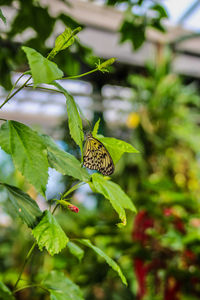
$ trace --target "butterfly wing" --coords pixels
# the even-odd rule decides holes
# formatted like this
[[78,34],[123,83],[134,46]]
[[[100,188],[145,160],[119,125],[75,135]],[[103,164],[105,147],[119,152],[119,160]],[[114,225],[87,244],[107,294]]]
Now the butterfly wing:
[[101,142],[90,135],[87,139],[84,148],[83,165],[88,168],[91,169],[97,170],[103,174],[104,175],[111,175],[114,171],[114,166],[113,161],[109,153],[105,147]]

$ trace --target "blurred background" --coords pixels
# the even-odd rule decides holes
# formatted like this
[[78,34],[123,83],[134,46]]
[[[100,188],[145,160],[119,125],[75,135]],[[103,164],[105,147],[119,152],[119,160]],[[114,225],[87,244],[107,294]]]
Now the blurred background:
[[[0,19],[0,98],[2,103],[15,81],[28,67],[21,45],[32,47],[44,55],[48,54],[53,46],[55,38],[68,26],[73,29],[80,25],[83,27],[75,44],[67,51],[60,52],[55,61],[67,76],[81,74],[94,68],[100,57],[102,60],[114,57],[118,58],[108,73],[95,73],[78,80],[61,81],[62,85],[72,94],[86,117],[93,124],[101,117],[100,133],[127,141],[139,150],[140,154],[124,155],[118,163],[112,179],[121,186],[134,202],[138,210],[137,215],[129,214],[127,227],[120,229],[116,226],[117,216],[108,202],[99,195],[92,193],[85,185],[73,194],[73,203],[81,209],[78,214],[62,211],[57,214],[57,218],[69,237],[89,238],[99,247],[118,262],[128,280],[128,287],[123,286],[120,281],[110,269],[89,250],[81,263],[66,250],[52,258],[47,254],[40,254],[39,249],[34,252],[31,265],[27,266],[23,277],[27,280],[34,280],[39,272],[48,272],[52,269],[64,270],[82,289],[86,300],[195,300],[200,299],[200,188],[199,184],[200,174],[200,46],[200,0],[165,0],[161,1],[147,0],[107,0],[103,1],[53,0],[0,0],[1,9],[7,20],[6,25]],[[65,99],[62,95],[41,89],[26,88],[17,94],[0,112],[0,118],[11,119],[22,122],[43,133],[51,135],[63,149],[79,157],[79,151],[68,134]],[[0,225],[0,279],[12,288],[24,258],[32,243],[31,233],[17,218],[6,200],[6,196],[1,192]],[[47,204],[14,168],[9,156],[0,150],[0,180],[22,188],[38,201],[41,209],[45,209]],[[49,201],[75,184],[72,178],[63,176],[50,168],[47,195]],[[43,291],[26,289],[17,294],[17,299],[49,299]],[[88,130],[87,123],[84,119],[84,130]]]

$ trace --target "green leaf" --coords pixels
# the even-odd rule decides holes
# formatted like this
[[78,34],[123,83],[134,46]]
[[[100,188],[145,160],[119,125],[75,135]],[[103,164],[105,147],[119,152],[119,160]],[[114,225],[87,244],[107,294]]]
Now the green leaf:
[[0,281],[0,300],[13,300],[15,299],[10,290],[4,283]]
[[103,143],[109,152],[112,158],[114,163],[116,163],[121,157],[125,152],[130,153],[139,153],[139,151],[137,150],[130,144],[121,140],[115,139],[116,138],[104,137],[98,137],[98,140]]
[[2,124],[0,128],[0,145],[1,147],[6,153],[11,154],[10,143],[9,132],[10,134],[9,128],[9,124],[10,123],[6,122]]
[[78,246],[74,243],[73,242],[69,242],[68,241],[67,246],[69,249],[69,250],[71,253],[72,254],[76,257],[77,257],[79,261],[81,261],[84,255],[84,251]]
[[164,33],[165,31],[166,33],[166,30],[164,26],[162,25],[161,20],[156,18],[152,18],[151,21],[152,22],[148,25],[151,26],[156,29]]
[[120,219],[122,220],[122,224],[125,225],[126,223],[126,218],[125,209],[128,209],[136,213],[136,209],[131,200],[124,192],[119,185],[111,181],[105,179],[105,177],[99,174],[95,173],[92,176],[92,180],[94,187],[97,192],[102,194],[107,199],[111,202],[111,204],[118,214]]
[[68,121],[70,133],[71,136],[77,145],[79,145],[82,154],[83,146],[84,135],[83,132],[82,121],[80,117],[79,112],[77,108],[76,104],[73,97],[60,85],[56,82],[52,84],[55,85],[59,90],[63,92],[66,98],[67,107],[68,117]]
[[38,244],[39,248],[42,252],[44,246],[51,256],[52,255],[59,253],[66,245],[69,239],[68,238],[65,233],[60,226],[53,215],[48,211],[45,211],[44,215],[42,219],[39,223],[32,231],[33,234]]
[[72,96],[68,94],[67,96],[66,94],[67,103],[68,121],[69,125],[70,133],[72,137],[76,143],[80,148],[82,154],[83,148],[83,143],[84,137],[82,129],[82,121],[79,114],[77,107],[74,100]]
[[4,23],[5,25],[6,23],[6,19],[4,15],[3,14],[2,10],[0,8],[0,18]]
[[86,182],[90,180],[90,176],[88,173],[86,169],[82,168],[80,162],[72,155],[60,149],[49,136],[43,135],[42,137],[47,147],[49,163],[51,167],[56,169],[56,170],[64,175],[72,176],[73,177],[80,180]]
[[146,37],[145,32],[145,21],[143,16],[138,16],[134,15],[134,19],[130,20],[125,20],[120,29],[121,37],[121,38],[120,42],[122,43],[126,41],[131,41],[134,50],[135,49],[136,50],[140,48],[144,42]]
[[99,126],[101,119],[99,118],[97,122],[95,124],[92,132],[92,136],[95,137],[96,137],[98,132]]
[[32,228],[37,224],[38,220],[42,215],[42,213],[35,200],[32,199],[29,195],[18,188],[4,183],[1,185],[6,189],[8,196],[8,198],[15,210],[17,214],[28,227]]
[[35,87],[37,84],[46,83],[50,83],[55,80],[58,79],[62,78],[63,74],[63,73],[58,67],[55,63],[50,61],[35,50],[31,48],[23,46],[22,48],[26,54],[27,56],[32,75]]
[[103,258],[112,269],[117,272],[122,281],[126,286],[127,284],[127,283],[126,279],[117,263],[103,252],[102,250],[92,244],[89,240],[85,239],[77,239],[77,241],[86,246],[90,248],[96,253]]
[[156,4],[150,7],[151,10],[155,10],[156,11],[159,13],[159,18],[167,18],[168,16],[167,12],[163,6],[159,4],[156,3]]
[[57,37],[55,41],[55,45],[54,49],[56,52],[59,51],[63,50],[67,48],[73,44],[74,42],[74,35],[73,37],[71,28],[67,27],[66,27],[64,32]]
[[45,288],[49,290],[51,296],[50,297],[51,300],[84,300],[82,293],[79,287],[62,273],[62,272],[55,271],[51,271],[50,273],[43,282],[42,284]]
[[[46,184],[48,179],[48,166],[47,153],[45,145],[41,137],[34,131],[27,126],[21,123],[14,121],[7,121],[7,123],[3,124],[0,129],[0,137],[2,137],[2,141],[0,138],[0,145],[2,149],[11,154],[15,166],[25,177],[30,183],[34,185],[37,190],[45,197]],[[7,141],[6,138],[6,133],[7,135]]]
[[55,41],[55,46],[52,50],[48,57],[50,59],[54,57],[55,57],[56,54],[62,50],[66,49],[67,48],[73,44],[75,40],[75,34],[79,32],[81,29],[81,27],[76,28],[73,32],[71,29],[72,28],[66,27],[64,32],[57,37]]

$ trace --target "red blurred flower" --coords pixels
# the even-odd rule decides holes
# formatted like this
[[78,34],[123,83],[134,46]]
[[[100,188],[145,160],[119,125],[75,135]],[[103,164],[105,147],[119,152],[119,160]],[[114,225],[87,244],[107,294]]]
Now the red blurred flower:
[[169,277],[167,280],[165,289],[164,300],[180,300],[179,293],[181,285],[179,281],[178,283],[174,277]]
[[174,223],[175,228],[181,232],[181,233],[185,233],[185,228],[184,224],[180,218],[176,218],[173,223]]
[[142,260],[138,258],[137,257],[134,261],[134,266],[135,274],[137,279],[138,285],[138,293],[137,295],[138,299],[142,299],[143,297],[146,293],[146,277],[148,273],[149,269],[149,266],[146,264],[145,266],[145,262]]
[[152,218],[148,216],[147,212],[145,210],[141,210],[137,215],[135,218],[134,223],[134,227],[132,233],[132,239],[135,240],[140,241],[143,245],[148,239],[149,238],[147,233],[145,233],[146,229],[151,228],[153,227],[154,223],[153,219]]
[[170,216],[174,213],[173,212],[172,208],[164,208],[164,215],[166,216]]
[[169,216],[173,216],[174,218],[173,223],[175,228],[182,233],[185,233],[185,228],[184,224],[180,218],[181,217],[178,217],[173,209],[174,208],[167,207],[169,208],[164,208],[163,213],[164,211],[164,215],[168,217]]

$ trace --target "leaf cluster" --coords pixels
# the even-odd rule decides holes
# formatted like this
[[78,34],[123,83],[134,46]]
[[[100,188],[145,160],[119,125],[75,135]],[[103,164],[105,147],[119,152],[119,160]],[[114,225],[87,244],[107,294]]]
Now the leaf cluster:
[[163,25],[163,20],[167,18],[168,14],[163,4],[158,2],[150,1],[138,0],[134,1],[130,0],[107,0],[106,3],[107,5],[118,6],[123,5],[126,9],[126,13],[119,30],[121,37],[120,39],[121,43],[128,41],[130,41],[134,50],[136,50],[140,48],[146,39],[146,32],[148,28],[153,28],[161,32],[165,32],[165,28]]
[[[101,175],[97,174],[89,174],[80,161],[71,154],[59,148],[50,136],[40,134],[24,124],[13,120],[5,121],[0,128],[0,146],[12,159],[15,169],[19,171],[26,181],[34,187],[37,193],[41,195],[45,198],[46,188],[48,180],[48,167],[54,168],[62,174],[72,177],[75,183],[69,190],[61,195],[61,199],[54,199],[55,205],[53,210],[49,209],[42,212],[35,199],[18,187],[13,186],[7,182],[0,182],[3,193],[6,193],[7,198],[15,213],[32,231],[33,236],[36,240],[26,257],[25,264],[31,256],[37,244],[41,251],[45,248],[48,252],[52,256],[58,253],[67,246],[71,254],[81,260],[84,254],[83,249],[76,244],[78,243],[91,249],[107,262],[107,263],[119,276],[124,284],[128,284],[118,264],[105,253],[86,239],[79,238],[74,241],[67,235],[55,218],[54,213],[59,206],[73,210],[73,205],[70,201],[69,195],[79,188],[83,184],[88,184],[93,192],[101,194],[108,199],[121,220],[120,226],[126,225],[126,217],[125,208],[135,212],[137,211],[129,196],[115,183]],[[76,145],[80,148],[81,158],[83,155],[83,144],[84,138],[82,121],[75,99],[56,80],[63,78],[63,73],[60,69],[57,64],[51,61],[59,52],[65,49],[73,44],[75,34],[79,32],[79,29],[73,31],[67,29],[55,40],[55,46],[47,58],[34,49],[25,46],[22,48],[27,57],[30,69],[23,75],[28,74],[29,78],[21,87],[14,91],[15,85],[1,106],[2,107],[32,79],[30,86],[36,88],[41,84],[48,84],[62,94],[66,99],[69,132]],[[81,293],[78,287],[62,274],[53,272],[44,279],[41,284],[37,282],[31,283],[30,286],[35,286],[49,292],[51,299],[62,300],[68,294],[70,299],[82,299]],[[138,152],[133,146],[120,140],[108,138],[101,138],[102,142],[110,149],[115,164],[125,152],[132,153]],[[93,71],[104,71],[106,67],[114,62],[114,58],[98,65]],[[23,268],[15,284],[13,294],[18,291],[17,287],[22,275]],[[10,292],[2,282],[1,291],[9,296]],[[98,135],[99,120],[94,129],[94,133]],[[25,289],[27,286],[21,286],[19,290]],[[55,281],[55,277],[59,278],[58,282]],[[42,72],[37,72],[39,68]],[[22,76],[16,81],[20,81]]]

